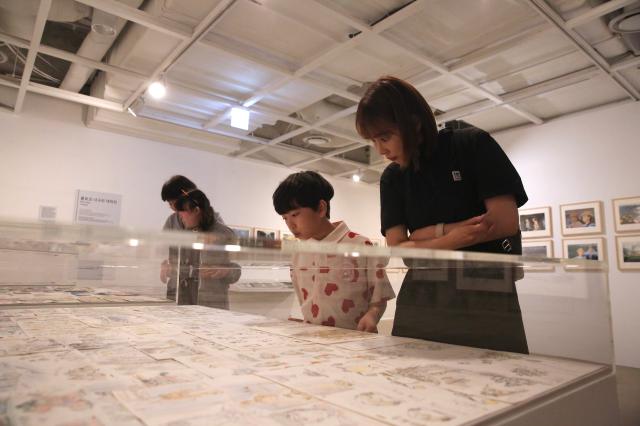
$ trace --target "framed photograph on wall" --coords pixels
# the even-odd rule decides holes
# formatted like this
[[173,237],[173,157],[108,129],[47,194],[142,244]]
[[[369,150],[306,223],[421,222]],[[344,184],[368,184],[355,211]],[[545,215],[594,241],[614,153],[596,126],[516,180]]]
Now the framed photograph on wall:
[[539,238],[552,237],[551,208],[549,207],[540,207],[542,208],[522,209],[519,210],[519,223],[522,234],[522,238]]
[[227,225],[235,234],[238,238],[243,239],[248,239],[253,237],[253,228],[233,225]]
[[[595,260],[602,261],[606,260],[605,247],[604,238],[590,238],[586,239],[563,239],[563,257],[569,259],[574,259]],[[575,267],[571,269],[586,269],[587,266],[583,267]]]
[[602,213],[602,203],[598,201],[570,204],[560,206],[562,234],[568,236],[578,235],[597,234],[604,233],[604,219]]
[[[522,241],[522,256],[532,258],[553,258],[553,240],[541,240],[537,241]],[[525,271],[529,272],[554,271],[556,266],[550,264],[536,264],[526,265]]]
[[640,197],[630,197],[626,198],[613,199],[614,220],[616,232],[636,232],[640,231]]
[[616,241],[618,265],[619,269],[623,271],[630,270],[640,270],[640,234],[636,235],[616,236]]
[[256,239],[267,240],[275,240],[279,239],[280,235],[280,231],[275,229],[263,228],[255,227],[254,230],[254,236]]
[[522,243],[522,256],[536,258],[553,258],[553,240],[542,240],[540,241],[527,241]]

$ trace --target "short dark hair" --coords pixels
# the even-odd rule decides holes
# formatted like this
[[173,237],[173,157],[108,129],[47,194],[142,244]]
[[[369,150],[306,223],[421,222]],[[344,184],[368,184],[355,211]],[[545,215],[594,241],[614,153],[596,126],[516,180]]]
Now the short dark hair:
[[414,169],[418,169],[420,153],[429,156],[435,149],[438,137],[438,130],[434,115],[427,102],[415,87],[403,80],[390,76],[384,76],[371,84],[358,104],[356,115],[356,128],[361,137],[365,139],[372,139],[377,134],[392,126],[398,128],[402,139],[404,152],[408,162]]
[[326,217],[330,218],[330,201],[334,194],[334,190],[331,184],[317,172],[311,171],[305,171],[292,174],[280,183],[273,195],[273,204],[275,209],[278,214],[282,215],[294,209],[306,207],[317,210],[322,199],[327,203],[327,212]]
[[161,192],[161,197],[163,201],[176,200],[181,197],[184,193],[197,188],[197,186],[190,180],[184,176],[180,175],[175,175],[168,180],[164,183]]

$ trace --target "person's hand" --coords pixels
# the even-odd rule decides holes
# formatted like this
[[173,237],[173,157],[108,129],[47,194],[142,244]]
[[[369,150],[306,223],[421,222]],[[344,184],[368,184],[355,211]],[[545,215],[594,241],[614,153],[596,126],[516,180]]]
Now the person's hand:
[[454,248],[461,248],[471,246],[485,240],[493,225],[491,224],[483,218],[480,222],[456,227],[447,234],[447,238],[451,241]]
[[160,276],[160,280],[164,283],[166,283],[170,277],[171,273],[171,266],[169,262],[169,260],[164,260],[161,264]]
[[377,326],[378,320],[377,315],[374,311],[369,311],[365,313],[358,323],[357,328],[358,331],[377,333],[378,331]]
[[200,269],[200,278],[217,279],[221,279],[227,276],[231,271],[227,268],[205,267]]
[[457,226],[476,225],[487,221],[487,214],[483,214],[468,219],[466,220],[455,223],[456,227]]

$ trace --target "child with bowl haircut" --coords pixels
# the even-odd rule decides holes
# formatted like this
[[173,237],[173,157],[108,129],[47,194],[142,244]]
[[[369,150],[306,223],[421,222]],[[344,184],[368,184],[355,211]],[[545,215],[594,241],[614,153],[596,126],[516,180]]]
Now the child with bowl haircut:
[[[299,253],[293,256],[291,274],[293,283],[305,321],[312,324],[332,326],[370,332],[377,332],[377,325],[386,308],[386,302],[394,298],[395,294],[386,275],[385,266],[379,259],[337,256],[337,255]],[[280,183],[273,195],[274,209],[280,214],[295,237],[302,240],[312,239],[324,242],[372,245],[369,239],[350,230],[344,222],[340,221],[331,223],[330,218],[330,201],[334,194],[333,188],[329,182],[316,172],[306,171],[293,174]]]

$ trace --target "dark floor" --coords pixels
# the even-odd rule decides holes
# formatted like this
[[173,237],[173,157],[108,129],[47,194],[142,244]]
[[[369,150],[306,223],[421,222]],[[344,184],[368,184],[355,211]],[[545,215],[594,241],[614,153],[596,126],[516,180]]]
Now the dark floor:
[[640,368],[635,368],[618,366],[616,369],[617,385],[618,397],[620,408],[621,426],[640,426]]

